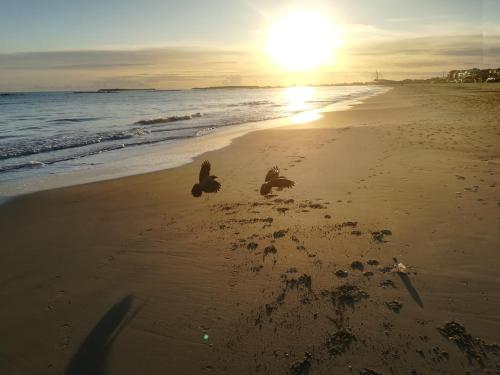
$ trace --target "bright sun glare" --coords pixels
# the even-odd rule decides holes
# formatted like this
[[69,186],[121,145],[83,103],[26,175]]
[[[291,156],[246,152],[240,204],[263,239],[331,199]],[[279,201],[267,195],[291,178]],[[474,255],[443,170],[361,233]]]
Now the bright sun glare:
[[291,118],[291,123],[294,124],[304,123],[316,120],[322,116],[316,109],[312,109],[311,106],[310,101],[314,99],[315,95],[315,89],[312,87],[289,87],[283,90],[283,94],[288,102],[287,110],[294,114]]
[[267,52],[273,61],[285,69],[292,72],[308,71],[321,66],[332,63],[334,58],[334,50],[338,46],[340,41],[338,33],[332,22],[319,12],[295,12],[287,15],[272,25],[269,31],[269,37],[267,47]]

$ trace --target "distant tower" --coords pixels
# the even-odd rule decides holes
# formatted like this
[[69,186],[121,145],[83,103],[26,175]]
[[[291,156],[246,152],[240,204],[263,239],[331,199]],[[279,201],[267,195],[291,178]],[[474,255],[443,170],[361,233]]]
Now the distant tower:
[[379,79],[379,74],[378,69],[375,73],[375,81],[378,81]]

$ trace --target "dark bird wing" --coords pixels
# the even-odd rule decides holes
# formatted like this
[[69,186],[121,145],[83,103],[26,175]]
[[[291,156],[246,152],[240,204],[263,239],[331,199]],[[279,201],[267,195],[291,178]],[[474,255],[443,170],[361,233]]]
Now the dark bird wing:
[[264,196],[270,193],[272,188],[270,185],[270,183],[264,183],[263,185],[262,183],[260,190],[260,194]]
[[221,184],[217,181],[215,179],[211,178],[212,179],[207,180],[205,184],[203,185],[203,189],[205,192],[214,193],[219,191],[221,187]]
[[276,166],[275,166],[269,170],[266,175],[265,180],[267,182],[271,180],[276,179],[279,177],[279,172],[280,174],[279,168]]
[[271,187],[280,188],[290,188],[294,186],[295,184],[295,182],[291,180],[284,178],[278,178],[268,182],[268,183]]
[[205,160],[202,164],[200,171],[199,178],[200,185],[207,177],[209,177],[211,166],[209,161],[207,160]]

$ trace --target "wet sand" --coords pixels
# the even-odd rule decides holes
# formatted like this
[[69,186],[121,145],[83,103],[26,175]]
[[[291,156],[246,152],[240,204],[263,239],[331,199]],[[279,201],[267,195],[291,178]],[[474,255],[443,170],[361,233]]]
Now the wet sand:
[[[206,373],[239,374],[452,374],[500,372],[500,313],[500,188],[500,87],[494,85],[439,86],[435,85],[399,86],[346,111],[328,113],[313,123],[250,133],[233,141],[229,147],[203,155],[189,165],[169,170],[23,196],[0,207],[0,374],[202,374]],[[201,164],[207,158],[223,187],[219,193],[193,198],[190,193]],[[267,170],[276,164],[296,185],[267,197],[258,195]],[[406,264],[408,274],[392,272],[395,262]]]

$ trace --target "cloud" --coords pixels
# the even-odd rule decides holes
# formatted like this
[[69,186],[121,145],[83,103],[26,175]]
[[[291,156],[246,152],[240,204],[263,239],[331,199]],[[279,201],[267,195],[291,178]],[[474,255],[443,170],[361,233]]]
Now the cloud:
[[231,75],[224,78],[224,85],[233,86],[238,86],[243,85],[244,81],[243,77],[240,75]]
[[120,50],[94,50],[35,52],[0,54],[0,90],[5,90],[15,85],[23,89],[29,89],[29,85],[51,89],[55,87],[78,89],[95,89],[108,86],[130,88],[134,87],[185,88],[195,85],[219,85],[226,80],[226,77],[241,74],[254,68],[255,62],[248,51],[193,47],[167,47],[159,48]]
[[241,55],[242,51],[224,51],[188,48],[179,48],[157,48],[132,50],[88,50],[66,51],[40,52],[31,52],[4,54],[0,54],[0,68],[23,68],[52,69],[99,68],[139,66],[180,62],[187,60],[202,59],[209,61],[213,58],[227,58],[231,56],[234,58]]
[[457,16],[456,14],[447,14],[445,15],[434,15],[430,16],[414,17],[388,18],[387,21],[397,23],[403,23],[419,21],[420,22],[433,21],[440,20],[451,19]]
[[25,90],[92,90],[105,87],[140,88],[156,88],[161,89],[224,85],[271,85],[338,82],[372,80],[375,69],[384,72],[384,77],[397,79],[441,75],[443,71],[460,68],[481,67],[498,67],[500,59],[500,33],[476,33],[448,35],[423,35],[412,32],[399,32],[384,30],[368,25],[350,25],[349,33],[351,37],[338,51],[336,64],[316,72],[292,75],[287,74],[268,64],[266,59],[260,51],[189,46],[117,50],[85,50],[0,54],[0,91]]
[[344,50],[345,60],[350,67],[359,68],[372,65],[374,70],[392,70],[397,69],[401,72],[405,71],[409,74],[426,72],[430,75],[445,70],[476,67],[482,68],[500,65],[500,36],[486,37],[481,34],[477,35],[443,36],[432,37],[408,38],[398,40],[380,41],[375,42],[371,41],[352,45]]

